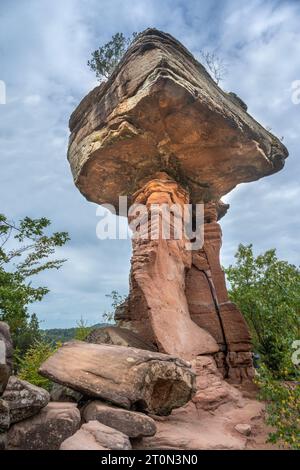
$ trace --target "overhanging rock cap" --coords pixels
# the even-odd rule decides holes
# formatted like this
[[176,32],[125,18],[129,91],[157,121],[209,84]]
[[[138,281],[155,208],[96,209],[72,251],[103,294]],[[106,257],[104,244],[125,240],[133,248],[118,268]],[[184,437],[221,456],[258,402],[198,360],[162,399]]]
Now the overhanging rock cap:
[[83,99],[70,117],[70,128],[71,132],[68,155],[75,183],[84,196],[89,200],[99,204],[108,203],[118,207],[118,195],[133,195],[147,179],[151,179],[157,172],[165,172],[188,189],[192,203],[218,200],[240,183],[254,181],[278,171],[283,167],[288,151],[281,141],[264,128],[248,114],[243,103],[232,94],[224,92],[214,81],[203,67],[186,48],[170,35],[154,29],[147,29],[137,37],[109,79],[95,88]]

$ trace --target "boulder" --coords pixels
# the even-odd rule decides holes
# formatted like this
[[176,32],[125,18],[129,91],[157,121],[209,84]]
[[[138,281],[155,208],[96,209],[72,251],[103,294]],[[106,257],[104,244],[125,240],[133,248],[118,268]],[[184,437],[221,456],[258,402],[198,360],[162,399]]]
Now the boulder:
[[83,425],[75,434],[64,441],[61,445],[60,450],[131,450],[131,445],[128,437],[124,434],[96,421],[89,421],[88,423]]
[[108,327],[97,328],[91,331],[85,340],[87,342],[97,344],[110,344],[147,350],[153,351],[157,351],[157,348],[150,342],[145,341],[132,331],[126,328],[122,328],[118,326],[110,326]]
[[8,449],[17,450],[58,450],[62,442],[72,435],[79,429],[81,420],[79,411],[75,404],[71,403],[61,403],[51,402],[36,415],[23,421],[13,425],[8,432]]
[[131,438],[139,438],[145,436],[153,436],[156,431],[156,425],[154,420],[144,414],[119,408],[99,401],[93,401],[85,407],[82,413],[83,418],[86,422],[93,421],[97,421],[105,425],[115,429],[125,434]]
[[5,400],[1,399],[0,400],[0,433],[3,432],[9,428],[10,424],[10,419],[9,406],[7,402]]
[[3,398],[7,403],[9,407],[10,417],[10,422],[15,423],[21,421],[38,413],[41,409],[47,405],[50,399],[49,393],[44,389],[31,384],[27,381],[21,380],[15,376],[10,376],[6,389],[3,395]]
[[125,408],[161,415],[168,415],[173,409],[181,406],[190,400],[194,393],[195,375],[188,363],[173,356],[133,348],[111,345],[100,345],[77,341],[66,343],[40,366],[40,374],[54,381],[70,387],[86,395],[99,398]]
[[4,322],[0,321],[0,397],[4,391],[12,371],[12,361],[13,349],[12,342],[10,334],[10,330],[8,324]]
[[245,436],[250,436],[252,428],[251,429],[251,425],[247,424],[244,424],[243,423],[235,425],[235,430],[241,434]]
[[51,389],[50,394],[51,401],[58,402],[68,402],[77,403],[83,398],[82,394],[68,387],[55,383],[54,383]]

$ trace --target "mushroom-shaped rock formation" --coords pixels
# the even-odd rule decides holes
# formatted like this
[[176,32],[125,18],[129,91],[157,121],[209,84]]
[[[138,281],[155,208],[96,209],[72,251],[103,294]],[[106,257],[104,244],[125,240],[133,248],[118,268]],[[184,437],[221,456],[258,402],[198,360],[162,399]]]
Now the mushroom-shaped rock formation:
[[240,183],[253,181],[281,170],[288,153],[280,141],[258,123],[248,114],[246,105],[232,93],[222,91],[199,62],[171,35],[149,28],[137,37],[109,79],[93,90],[84,98],[70,118],[70,138],[68,156],[76,186],[88,200],[101,204],[108,203],[119,209],[119,195],[128,196],[128,203],[173,207],[174,203],[183,208],[185,204],[205,204],[204,223],[204,245],[196,249],[187,249],[189,238],[184,231],[180,239],[171,235],[165,240],[151,218],[150,228],[144,221],[140,222],[140,233],[160,234],[147,240],[138,237],[133,240],[133,251],[129,298],[117,315],[120,325],[131,328],[147,341],[153,341],[160,351],[188,358],[201,354],[217,354],[219,367],[234,380],[251,375],[250,337],[242,315],[228,299],[224,277],[220,264],[221,230],[217,221],[228,209],[219,199]]

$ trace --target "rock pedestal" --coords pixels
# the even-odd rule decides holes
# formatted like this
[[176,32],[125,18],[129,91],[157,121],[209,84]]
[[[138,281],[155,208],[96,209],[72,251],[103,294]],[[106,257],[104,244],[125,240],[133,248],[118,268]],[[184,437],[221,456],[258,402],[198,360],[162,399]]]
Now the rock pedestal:
[[[120,213],[119,195],[126,195],[128,204],[156,205],[158,213],[164,205],[169,207],[176,203],[180,209],[187,203],[205,205],[204,245],[192,251],[186,250],[187,236],[177,239],[172,233],[166,238],[160,236],[157,221],[141,219],[139,225],[140,234],[147,233],[158,235],[150,240],[134,238],[129,298],[116,315],[120,325],[131,329],[161,351],[189,359],[201,355],[213,354],[220,370],[234,382],[250,378],[253,374],[249,332],[241,313],[228,299],[224,276],[220,264],[221,230],[217,220],[224,211],[221,198],[239,184],[257,180],[281,170],[289,153],[279,139],[265,129],[247,113],[247,105],[233,93],[227,93],[220,89],[204,68],[185,47],[170,35],[154,29],[147,29],[137,37],[107,81],[90,92],[71,115],[68,157],[76,186],[88,200],[100,204],[109,203]],[[129,211],[129,221],[133,222],[138,218]]]
[[[120,324],[125,324],[139,333],[140,336],[157,345],[160,351],[188,359],[196,355],[216,352],[220,349],[213,337],[205,330],[194,323],[190,316],[185,290],[185,281],[186,271],[191,268],[192,252],[189,248],[189,241],[185,235],[183,222],[184,205],[189,203],[188,193],[177,183],[165,174],[160,172],[156,178],[147,183],[134,196],[134,203],[152,211],[150,215],[150,211],[140,220],[138,230],[133,241],[133,250],[131,274],[131,290],[128,301],[127,319]],[[172,215],[172,207],[179,212]],[[169,223],[169,215],[175,219]],[[149,215],[153,219],[148,223]],[[130,216],[131,222],[134,217]]]

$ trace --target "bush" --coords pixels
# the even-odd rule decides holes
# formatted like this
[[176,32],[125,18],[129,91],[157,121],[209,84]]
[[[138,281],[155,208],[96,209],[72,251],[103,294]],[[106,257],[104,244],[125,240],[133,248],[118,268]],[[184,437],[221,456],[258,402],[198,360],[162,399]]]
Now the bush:
[[284,447],[300,450],[300,391],[299,382],[291,382],[275,380],[272,374],[263,364],[259,369],[259,373],[256,381],[260,389],[259,398],[267,402],[266,410],[267,414],[266,420],[267,424],[273,426],[275,430],[269,434],[268,442],[274,443],[278,443]]
[[41,387],[47,390],[50,390],[52,383],[49,379],[42,377],[38,372],[39,368],[43,362],[47,359],[57,350],[60,345],[59,343],[54,345],[50,343],[44,339],[41,339],[33,343],[26,352],[24,356],[18,358],[18,377],[23,380],[27,381],[34,385]]
[[90,332],[91,332],[92,328],[87,326],[87,322],[82,318],[77,322],[77,327],[76,327],[74,339],[82,341],[84,341]]

